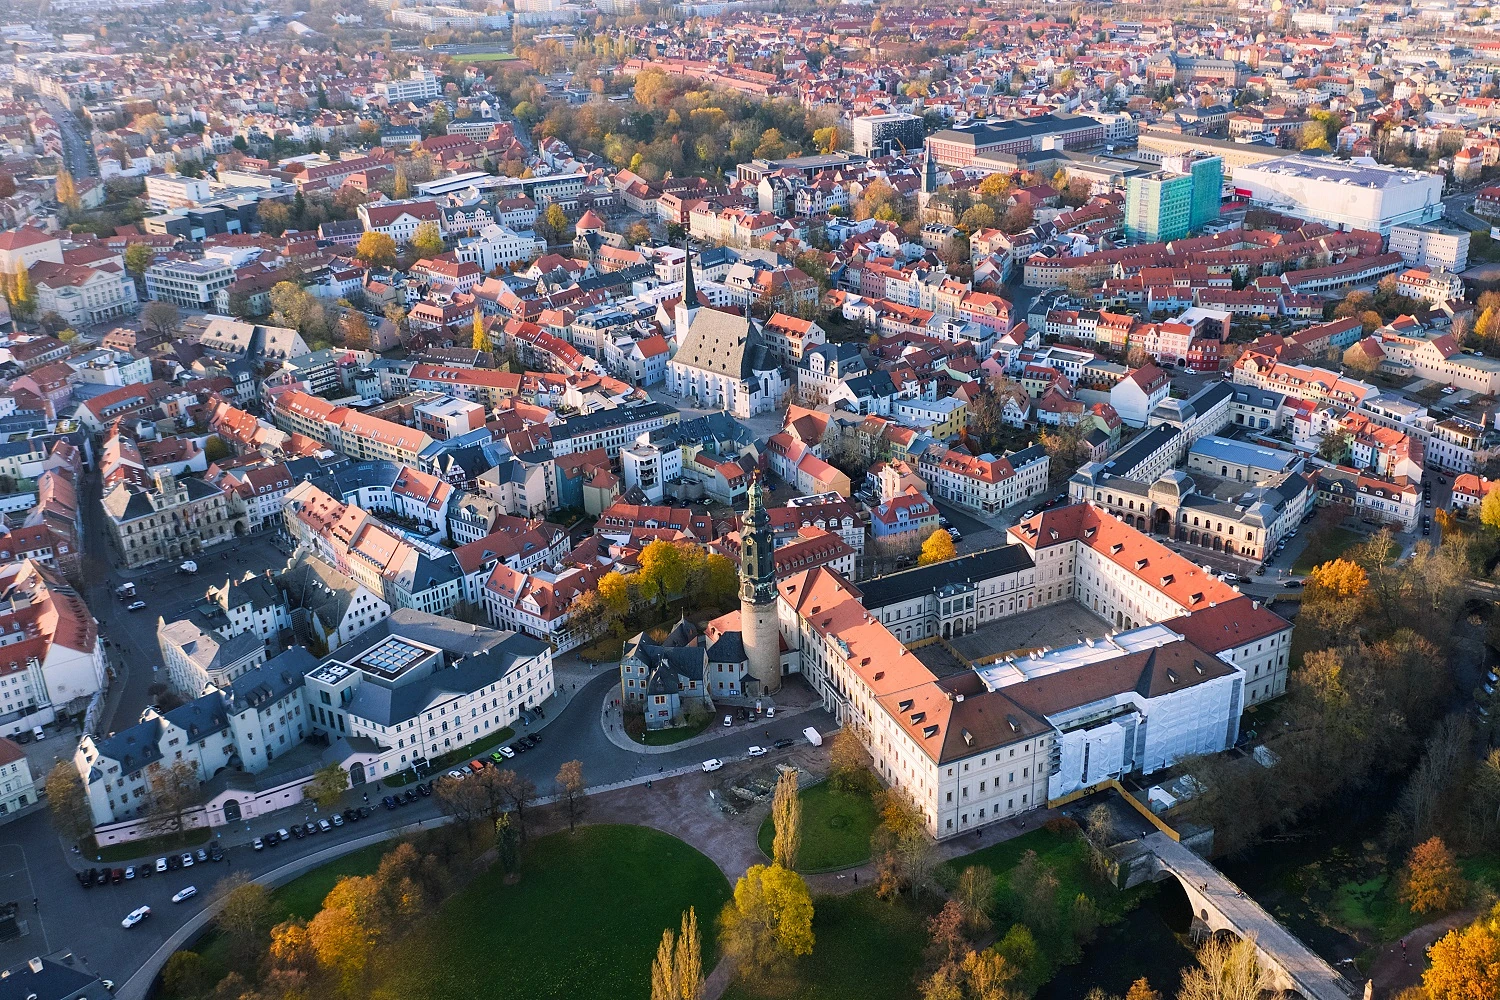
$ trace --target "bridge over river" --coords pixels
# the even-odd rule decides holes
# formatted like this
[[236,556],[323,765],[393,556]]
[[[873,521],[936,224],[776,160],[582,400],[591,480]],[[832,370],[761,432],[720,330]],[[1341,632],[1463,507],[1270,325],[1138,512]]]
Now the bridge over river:
[[1159,829],[1141,840],[1153,856],[1158,881],[1173,876],[1180,883],[1192,907],[1195,922],[1210,932],[1229,931],[1243,938],[1253,936],[1263,964],[1274,972],[1277,988],[1298,993],[1306,1000],[1348,1000],[1362,994],[1331,966],[1209,863]]

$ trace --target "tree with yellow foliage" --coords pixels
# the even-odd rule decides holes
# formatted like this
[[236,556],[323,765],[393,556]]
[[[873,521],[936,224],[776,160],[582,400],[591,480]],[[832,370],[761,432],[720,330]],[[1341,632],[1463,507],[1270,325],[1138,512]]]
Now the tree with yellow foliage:
[[471,345],[474,350],[488,352],[492,350],[492,346],[485,323],[485,318],[482,310],[476,306],[474,314],[472,341]]
[[996,173],[988,176],[979,184],[978,189],[980,196],[986,199],[996,199],[1005,197],[1011,186],[1010,178],[1006,174]]
[[1430,1000],[1472,1000],[1476,998],[1500,996],[1500,903],[1469,926],[1451,931],[1432,945],[1427,953],[1430,965],[1423,977],[1423,985]]
[[802,877],[777,864],[752,866],[737,882],[732,901],[726,904],[719,918],[720,944],[741,979],[754,980],[783,967],[790,958],[812,953],[815,940],[812,928],[813,906],[807,886]]
[[923,543],[918,561],[919,565],[928,565],[954,559],[958,555],[952,538],[946,529],[939,527],[932,532]]
[[395,264],[397,253],[397,246],[393,238],[387,234],[374,231],[370,231],[363,234],[356,245],[355,254],[357,258],[372,267],[387,267]]
[[1480,519],[1482,524],[1492,529],[1500,530],[1500,489],[1491,489],[1484,497],[1480,506]]
[[1347,559],[1338,558],[1316,565],[1308,575],[1309,588],[1316,588],[1336,597],[1344,599],[1361,598],[1368,592],[1369,581],[1367,573],[1361,566]]
[[604,602],[607,613],[614,617],[622,617],[628,612],[630,604],[629,586],[623,575],[616,571],[612,571],[600,579],[597,590]]

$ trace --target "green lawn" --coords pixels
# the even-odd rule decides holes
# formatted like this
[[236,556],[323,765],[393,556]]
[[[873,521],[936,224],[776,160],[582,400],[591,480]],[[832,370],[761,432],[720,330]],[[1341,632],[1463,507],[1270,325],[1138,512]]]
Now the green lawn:
[[892,903],[881,902],[870,888],[845,896],[821,896],[814,899],[814,953],[797,961],[787,981],[761,985],[732,984],[723,995],[723,1000],[909,1000],[918,994],[913,980],[921,966],[926,937],[925,921],[938,902],[930,897],[921,909],[902,899]]
[[[1366,541],[1371,536],[1341,527],[1334,527],[1319,536],[1312,538],[1292,568],[1293,574],[1302,575],[1308,573],[1315,566],[1341,556],[1348,550]],[[1391,558],[1397,553],[1391,552]]]
[[[716,716],[709,715],[695,723],[666,729],[654,730],[643,730],[631,733],[632,738],[646,746],[667,746],[676,744],[700,735],[714,722]],[[635,715],[637,722],[643,724],[643,718]]]
[[537,839],[525,850],[521,880],[506,886],[497,867],[478,875],[431,920],[402,943],[389,973],[375,993],[415,1000],[483,1000],[500,995],[546,1000],[582,997],[647,998],[650,993],[650,965],[664,928],[677,926],[689,905],[696,908],[705,943],[705,970],[714,968],[713,922],[730,895],[730,886],[713,862],[683,842],[655,830],[630,826],[594,826]]
[[107,863],[127,862],[143,858],[154,858],[169,853],[178,853],[190,847],[195,848],[204,844],[209,840],[211,831],[206,828],[184,830],[179,834],[148,838],[94,849],[92,852],[84,850],[85,857],[91,853],[101,861]]
[[1363,882],[1344,882],[1337,887],[1330,905],[1338,925],[1353,931],[1366,932],[1382,943],[1396,940],[1429,920],[1430,916],[1416,916],[1398,899],[1399,887],[1392,871],[1388,869]]
[[[874,805],[868,795],[842,793],[834,790],[827,781],[803,789],[798,793],[802,806],[802,835],[797,870],[806,873],[828,872],[856,866],[868,861],[871,855],[870,838],[879,821]],[[774,839],[774,824],[768,815],[759,829],[758,842],[763,853],[770,858]]]

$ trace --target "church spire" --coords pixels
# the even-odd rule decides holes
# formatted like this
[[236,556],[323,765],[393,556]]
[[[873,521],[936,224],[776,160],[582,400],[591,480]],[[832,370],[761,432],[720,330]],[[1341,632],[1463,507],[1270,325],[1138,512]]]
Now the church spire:
[[684,306],[689,309],[697,309],[700,305],[695,288],[691,255],[691,245],[687,237],[684,237],[685,265],[685,275],[682,301]]

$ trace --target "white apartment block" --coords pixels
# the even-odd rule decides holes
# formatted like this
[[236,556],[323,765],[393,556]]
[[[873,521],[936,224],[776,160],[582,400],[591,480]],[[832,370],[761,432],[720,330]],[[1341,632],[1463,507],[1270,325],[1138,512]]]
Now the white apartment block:
[[148,174],[145,179],[145,191],[150,208],[159,212],[173,209],[198,207],[212,196],[207,179],[186,177],[174,174]]
[[1469,231],[1454,227],[1439,225],[1399,225],[1392,228],[1389,239],[1389,251],[1400,254],[1405,262],[1411,265],[1445,269],[1457,273],[1467,270],[1471,235]]

